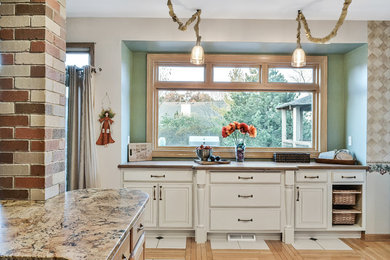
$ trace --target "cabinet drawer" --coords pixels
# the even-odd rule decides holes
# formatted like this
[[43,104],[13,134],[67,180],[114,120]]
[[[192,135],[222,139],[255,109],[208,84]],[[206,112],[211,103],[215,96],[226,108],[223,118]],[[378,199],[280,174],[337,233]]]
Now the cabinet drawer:
[[352,171],[344,170],[342,171],[333,171],[332,174],[333,178],[333,182],[364,182],[364,172],[362,171]]
[[131,230],[131,251],[134,251],[134,249],[141,236],[144,234],[144,226],[142,222],[143,220],[143,213],[141,213],[140,217],[139,217]]
[[281,195],[281,190],[280,186],[276,185],[255,185],[247,184],[249,185],[231,184],[215,184],[210,186],[210,206],[219,207],[280,207]]
[[192,170],[166,170],[144,169],[133,169],[129,170],[124,170],[124,181],[143,181],[164,182],[192,182],[192,178],[193,174]]
[[279,172],[211,172],[210,175],[210,182],[213,183],[280,183],[281,181],[281,172],[277,171]]
[[280,209],[274,209],[270,208],[266,209],[244,209],[240,208],[224,209],[214,209],[216,208],[210,210],[210,228],[211,230],[242,231],[252,231],[275,230],[280,230]]
[[304,182],[308,183],[315,182],[327,182],[328,172],[326,171],[316,170],[318,171],[298,171],[296,175],[296,181],[299,182]]
[[144,255],[145,253],[145,235],[142,235],[139,240],[131,254],[131,256],[130,260],[143,260],[145,259]]
[[116,252],[113,258],[113,260],[122,260],[126,258],[130,258],[131,253],[130,246],[130,233],[127,233],[126,237],[125,238],[120,246]]

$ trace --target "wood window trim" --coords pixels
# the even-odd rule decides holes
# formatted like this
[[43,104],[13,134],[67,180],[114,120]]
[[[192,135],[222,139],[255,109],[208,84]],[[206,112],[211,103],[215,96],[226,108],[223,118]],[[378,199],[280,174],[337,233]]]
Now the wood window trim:
[[[261,91],[308,91],[313,93],[313,131],[312,136],[313,144],[313,148],[259,148],[247,147],[246,158],[272,158],[275,152],[309,152],[312,158],[317,157],[319,153],[327,150],[327,56],[307,56],[307,66],[315,68],[313,78],[314,83],[306,83],[300,84],[290,83],[272,83],[268,82],[268,67],[290,67],[291,56],[263,55],[209,54],[205,56],[205,78],[204,82],[159,82],[157,79],[157,72],[158,65],[169,65],[192,66],[189,62],[189,54],[147,54],[147,142],[152,143],[152,157],[166,157],[170,158],[181,157],[190,158],[194,157],[194,147],[157,147],[157,133],[158,117],[157,113],[158,105],[156,94],[159,89],[171,90],[180,89],[203,90],[211,89],[216,90]],[[212,72],[213,66],[225,66],[259,66],[260,70],[260,82],[256,83],[225,83],[227,82],[220,83],[212,82]],[[214,152],[225,158],[234,158],[234,150],[230,147],[215,147]]]
[[95,43],[91,42],[68,42],[66,43],[67,53],[78,52],[84,52],[82,51],[75,51],[71,49],[88,49],[88,51],[90,59],[90,63],[93,68],[95,65]]

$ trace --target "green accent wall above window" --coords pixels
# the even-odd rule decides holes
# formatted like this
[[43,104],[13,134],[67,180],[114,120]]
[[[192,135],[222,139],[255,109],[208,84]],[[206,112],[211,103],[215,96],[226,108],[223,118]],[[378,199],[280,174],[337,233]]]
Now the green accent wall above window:
[[[328,146],[328,150],[347,148],[354,150],[359,147],[360,141],[356,140],[355,146],[351,147],[347,147],[347,135],[356,130],[354,122],[359,119],[354,115],[358,112],[352,98],[348,100],[348,95],[352,95],[351,91],[353,82],[351,77],[354,75],[354,81],[367,85],[367,77],[363,75],[350,74],[355,71],[349,67],[354,65],[356,59],[361,63],[367,64],[367,53],[363,50],[368,48],[366,44],[357,46],[357,48],[347,53],[327,55],[328,59]],[[146,52],[133,52],[132,59],[132,64],[130,92],[130,138],[131,142],[146,142],[146,83],[147,75]],[[353,151],[358,154],[358,159],[364,163],[365,159],[359,151]],[[363,134],[358,133],[357,138]]]

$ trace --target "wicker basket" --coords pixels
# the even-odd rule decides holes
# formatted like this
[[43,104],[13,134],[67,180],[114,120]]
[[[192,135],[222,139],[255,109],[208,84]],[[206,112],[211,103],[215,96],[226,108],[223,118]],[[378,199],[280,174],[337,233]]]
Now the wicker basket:
[[[334,190],[334,192],[341,192],[339,193],[333,193],[333,205],[355,205],[356,203],[356,193],[347,193],[352,191],[348,190]],[[343,193],[344,192],[346,193]]]
[[332,222],[334,225],[341,224],[346,224],[351,225],[355,224],[356,213],[333,213]]
[[291,153],[293,152],[287,153],[283,153],[277,152],[279,153],[274,153],[274,161],[277,162],[284,162],[286,163],[293,162],[310,163],[310,154],[308,153]]

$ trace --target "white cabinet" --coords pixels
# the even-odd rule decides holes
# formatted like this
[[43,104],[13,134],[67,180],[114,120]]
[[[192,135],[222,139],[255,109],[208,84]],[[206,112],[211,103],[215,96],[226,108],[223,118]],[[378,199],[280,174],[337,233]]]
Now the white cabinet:
[[144,217],[144,226],[151,229],[193,229],[193,204],[192,171],[173,170],[141,169],[123,171],[123,175],[124,179],[123,186],[134,189],[141,190],[149,194],[149,202],[145,208]]
[[162,228],[179,227],[188,228],[192,227],[192,184],[160,184],[159,189],[159,227]]
[[143,223],[145,227],[157,227],[157,216],[158,208],[157,191],[158,187],[157,184],[149,183],[131,183],[125,182],[123,187],[130,188],[137,190],[140,190],[149,194],[149,202],[146,204],[143,219],[144,217]]
[[209,226],[209,231],[240,231],[244,232],[279,231],[281,230],[281,216],[282,198],[283,190],[281,184],[282,171],[262,172],[251,171],[245,172],[241,171],[231,172],[224,172],[210,171],[208,173],[210,182],[209,187],[209,217],[210,221]]
[[327,205],[327,184],[297,184],[296,187],[295,226],[297,228],[304,228],[321,229],[327,227],[327,218],[328,214]]
[[[259,170],[246,170],[245,164],[242,168],[224,169],[219,166],[211,169],[203,168],[190,169],[182,168],[137,168],[123,169],[123,186],[147,192],[151,196],[144,213],[144,226],[153,231],[175,232],[179,230],[184,233],[190,230],[195,230],[195,237],[197,242],[202,243],[206,242],[208,234],[213,233],[245,232],[256,233],[282,233],[284,242],[289,243],[294,242],[294,232],[357,231],[364,231],[366,223],[365,187],[366,174],[364,169],[335,168],[329,169],[322,167],[317,169],[305,166],[301,169],[281,171],[277,169]],[[332,194],[335,189],[340,190],[354,190],[358,193],[355,205],[356,220],[354,225],[337,225],[332,223]]]

